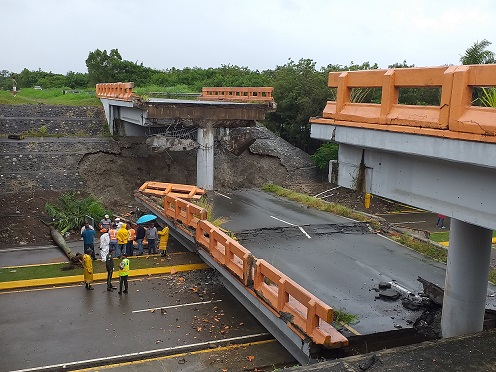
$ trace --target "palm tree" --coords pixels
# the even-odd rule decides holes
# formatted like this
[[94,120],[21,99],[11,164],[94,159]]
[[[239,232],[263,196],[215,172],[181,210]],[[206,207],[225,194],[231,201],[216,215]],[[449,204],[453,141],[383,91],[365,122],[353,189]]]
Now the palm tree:
[[484,39],[481,41],[476,41],[473,45],[466,50],[464,55],[460,57],[460,61],[463,65],[478,64],[488,64],[496,62],[495,53],[486,49],[492,44],[489,40]]

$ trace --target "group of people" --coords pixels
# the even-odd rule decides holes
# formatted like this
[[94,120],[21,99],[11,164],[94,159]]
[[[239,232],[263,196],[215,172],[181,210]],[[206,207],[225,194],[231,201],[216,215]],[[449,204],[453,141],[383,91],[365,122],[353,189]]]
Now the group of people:
[[[114,258],[122,259],[119,265],[119,294],[127,293],[128,287],[127,279],[129,274],[129,261],[128,256],[133,256],[135,241],[138,249],[138,256],[143,255],[144,247],[144,241],[147,240],[148,254],[157,254],[157,240],[159,240],[159,249],[162,256],[166,256],[167,245],[169,234],[169,229],[167,226],[159,232],[155,226],[154,222],[150,222],[146,227],[140,224],[136,225],[136,230],[132,223],[126,224],[117,217],[113,222],[107,213],[98,225],[101,233],[100,240],[100,255],[102,262],[106,262],[107,278],[107,291],[112,291],[117,288],[112,287],[111,280],[114,269]],[[84,278],[86,289],[92,290],[93,274],[93,266],[92,261],[96,260],[94,244],[95,234],[95,230],[90,224],[86,223],[81,230],[81,236],[83,240],[84,248],[83,264],[84,270]]]
[[[122,256],[122,260],[119,265],[119,296],[123,293],[128,293],[128,279],[130,268],[130,262],[125,252]],[[88,249],[83,256],[84,279],[86,290],[94,290],[91,284],[93,283],[93,265],[92,250]],[[114,270],[114,258],[112,249],[110,249],[105,258],[107,277],[107,291],[113,292],[112,291],[117,288],[112,286],[112,278]]]

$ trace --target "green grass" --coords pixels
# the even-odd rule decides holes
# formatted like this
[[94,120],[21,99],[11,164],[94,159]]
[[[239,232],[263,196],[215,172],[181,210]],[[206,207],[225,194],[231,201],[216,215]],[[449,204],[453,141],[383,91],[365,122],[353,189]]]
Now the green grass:
[[42,90],[37,90],[30,88],[24,88],[15,95],[8,91],[0,91],[0,104],[47,104],[56,105],[79,106],[100,106],[101,104],[100,99],[86,91],[81,91],[81,93],[75,94],[71,93],[63,94],[63,89],[57,88]]
[[[78,275],[83,275],[83,267],[77,267],[71,270],[62,270],[62,267],[70,265],[67,263],[55,263],[54,264],[1,268],[0,271],[0,282],[15,281],[21,280],[36,279],[51,278]],[[161,261],[161,257],[151,256],[147,259],[146,256],[141,257],[131,258],[130,267],[131,265],[131,270],[136,269],[151,268],[155,267],[166,266],[166,264]],[[93,261],[93,268],[95,273],[106,273],[105,263],[99,260]],[[116,270],[119,261],[118,259],[114,259]]]
[[441,232],[434,232],[430,233],[430,240],[437,242],[444,242],[449,241],[449,231],[445,231]]
[[404,235],[391,236],[391,238],[399,243],[404,245],[416,251],[417,252],[429,257],[440,262],[447,263],[447,258],[448,250],[444,248],[441,248],[430,243],[422,242],[412,238],[412,237],[404,234]]

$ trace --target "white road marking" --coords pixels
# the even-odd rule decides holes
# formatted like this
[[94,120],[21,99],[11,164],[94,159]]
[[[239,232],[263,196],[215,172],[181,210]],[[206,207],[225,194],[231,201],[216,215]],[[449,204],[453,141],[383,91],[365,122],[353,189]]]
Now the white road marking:
[[274,216],[269,216],[272,218],[284,223],[289,225],[292,226],[298,226],[296,225],[291,223],[278,218]]
[[300,226],[298,226],[298,227],[303,234],[309,239],[311,239],[311,236]]
[[299,226],[283,220],[278,218],[274,216],[269,216],[272,218],[289,225],[292,226],[298,227],[303,234],[309,239],[311,239],[311,237],[303,228]]
[[190,306],[207,304],[212,303],[222,302],[222,300],[212,300],[208,301],[198,302],[193,303],[189,303],[177,305],[166,306],[136,310],[132,311],[132,313],[147,312],[149,312],[153,310],[158,310],[165,309],[178,308]]
[[32,368],[12,371],[13,372],[25,372],[55,370],[65,370],[70,367],[74,367],[88,365],[107,365],[112,363],[112,361],[118,362],[131,358],[134,360],[139,358],[150,357],[160,355],[164,355],[164,353],[176,352],[177,353],[195,348],[218,344],[239,341],[259,337],[264,337],[269,335],[269,333],[261,333],[256,334],[210,341],[185,345],[170,347],[165,348],[125,354],[84,360],[58,364]]
[[214,193],[228,199],[230,199],[232,198],[228,196],[220,193],[216,191],[214,191]]

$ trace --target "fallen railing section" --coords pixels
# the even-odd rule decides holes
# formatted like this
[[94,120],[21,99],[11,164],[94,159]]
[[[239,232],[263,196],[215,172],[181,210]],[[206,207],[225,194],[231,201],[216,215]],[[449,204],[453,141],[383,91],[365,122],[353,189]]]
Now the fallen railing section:
[[302,341],[311,340],[314,344],[329,348],[338,348],[348,345],[348,340],[331,325],[333,318],[333,308],[323,302],[264,260],[255,258],[250,251],[220,229],[207,221],[207,212],[194,204],[168,194],[163,198],[163,208],[150,201],[150,197],[144,192],[147,182],[135,194],[136,198],[148,206],[151,210],[169,220],[173,225],[193,238],[199,248],[206,252],[219,265],[226,269],[236,281],[240,283],[267,308],[287,325]]
[[[321,118],[310,118],[312,124],[323,124],[340,125],[418,134],[487,142],[496,142],[496,109],[492,107],[481,107],[472,105],[474,87],[496,87],[496,65],[468,65],[460,66],[357,71],[329,72],[328,87],[337,88],[336,100],[327,102]],[[441,91],[440,106],[405,105],[398,102],[400,88],[417,88],[439,87]],[[352,89],[382,88],[381,103],[362,103],[352,102]]]

